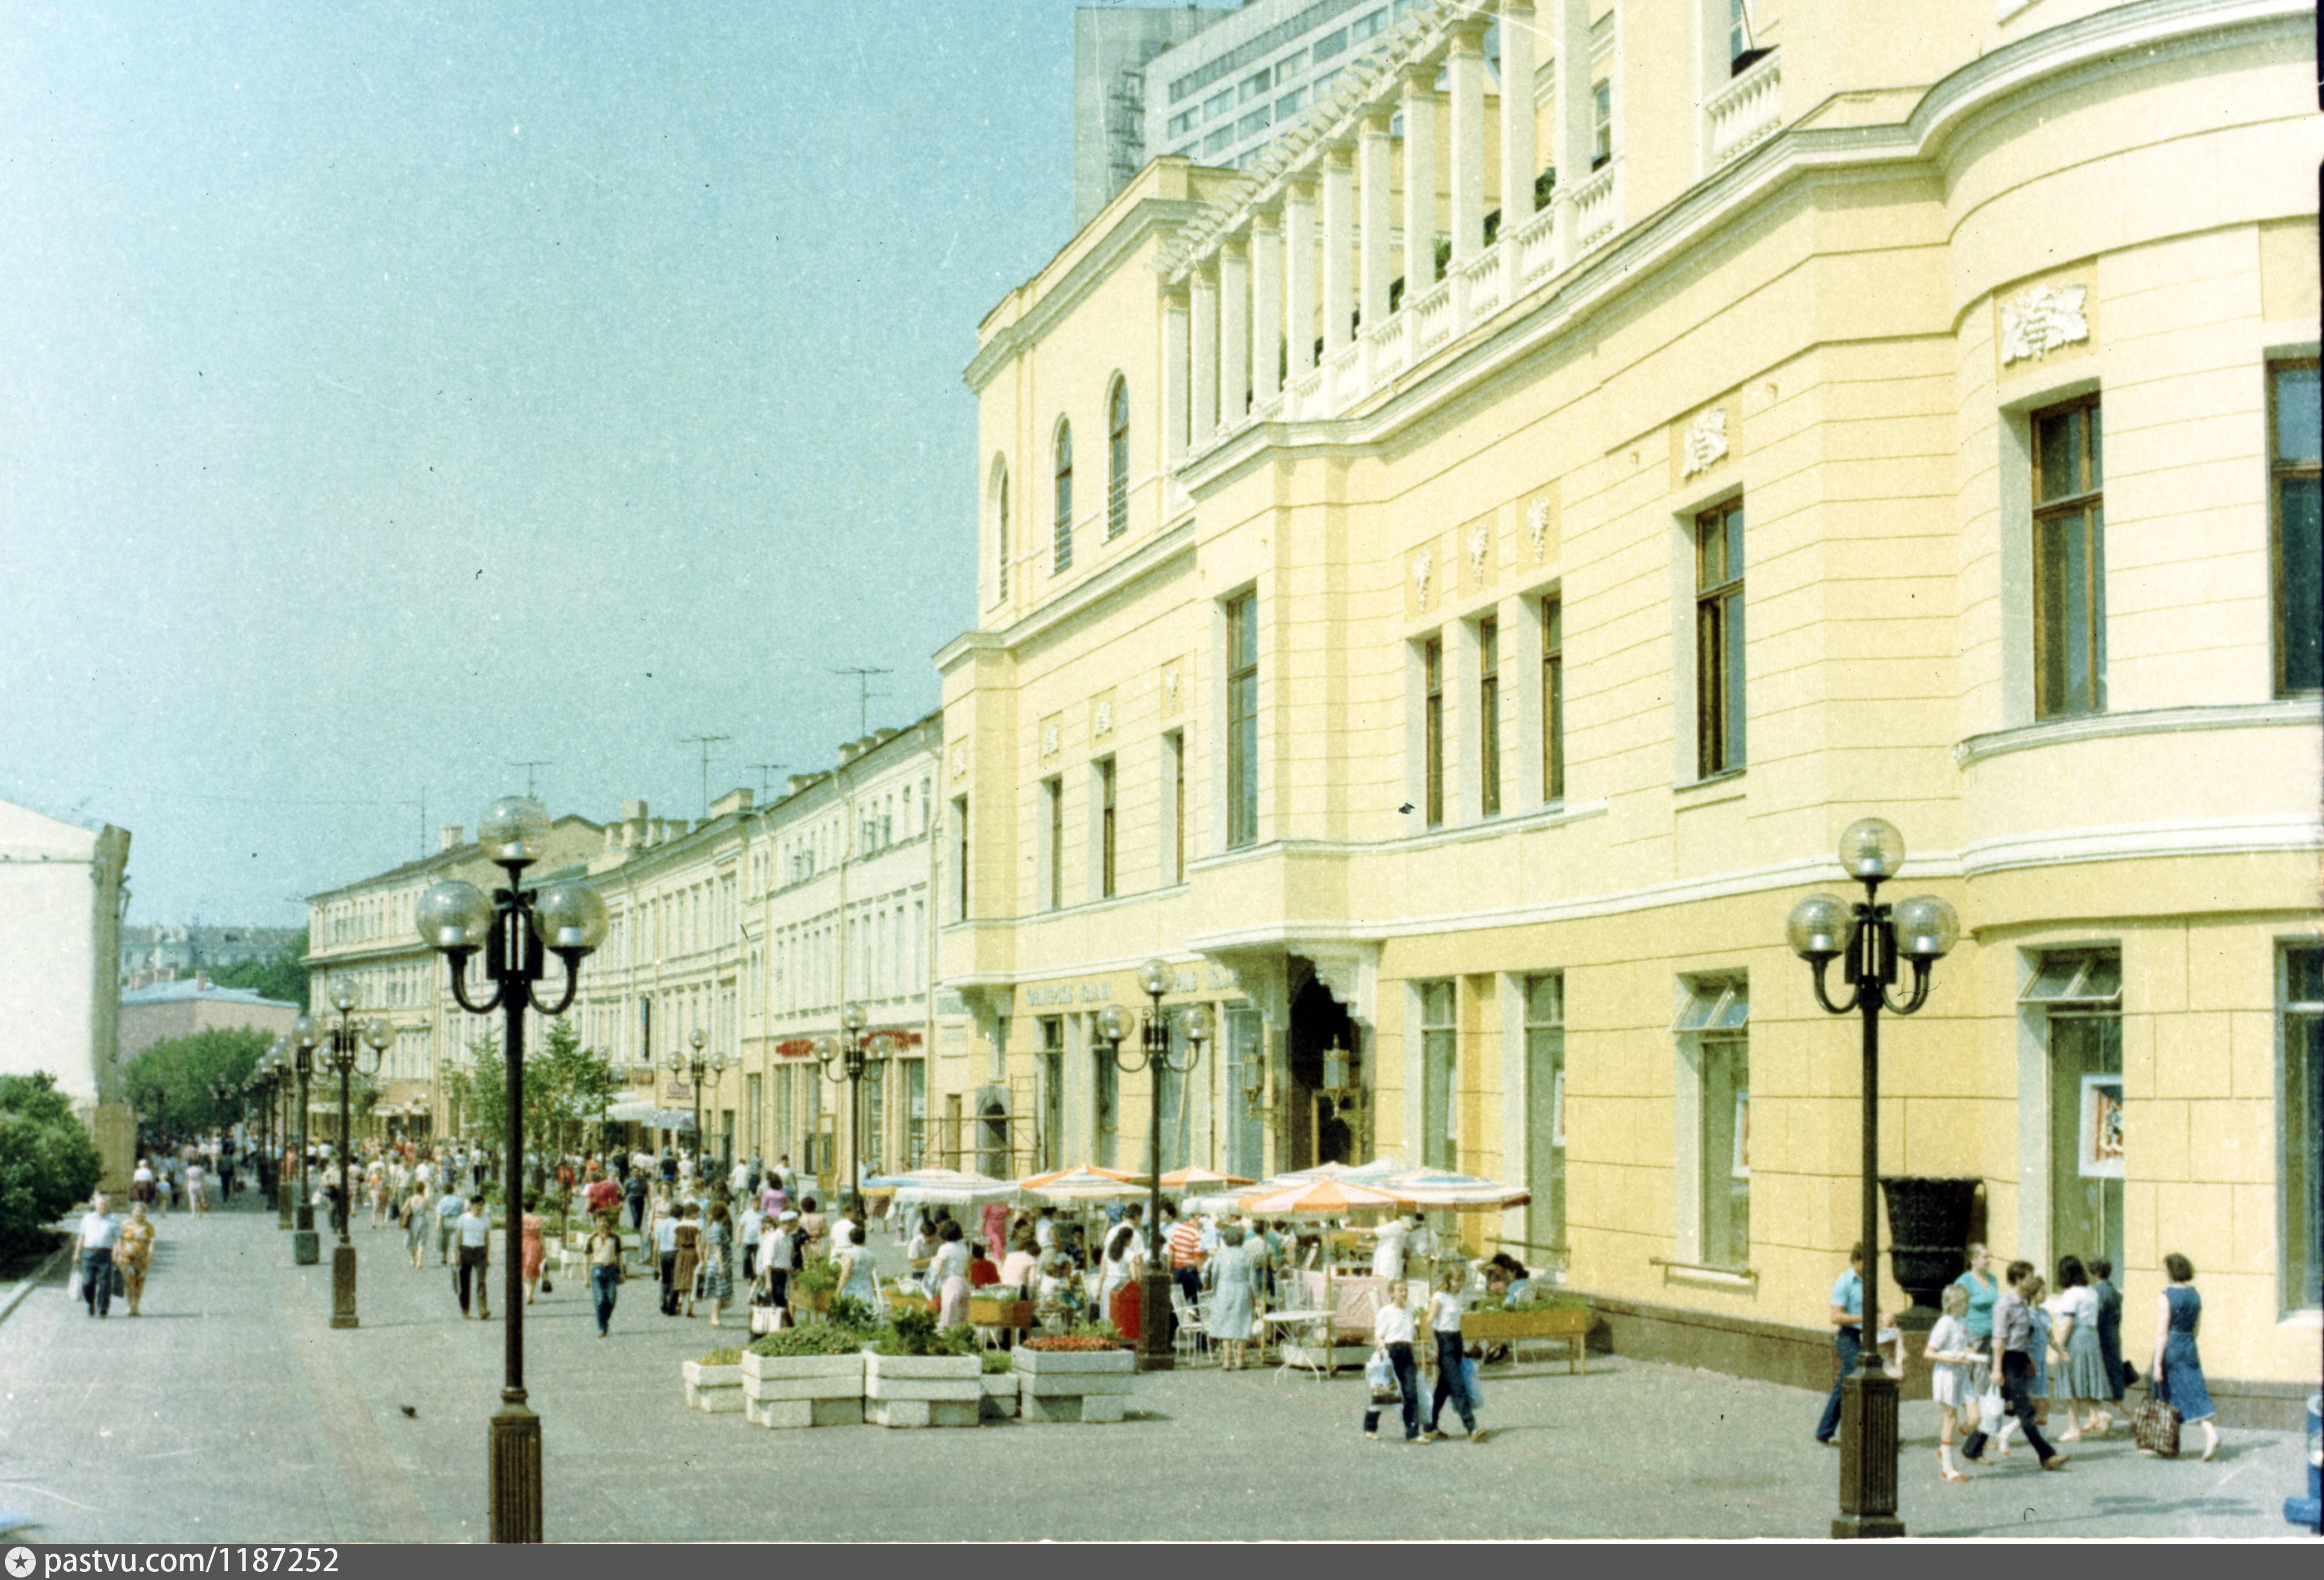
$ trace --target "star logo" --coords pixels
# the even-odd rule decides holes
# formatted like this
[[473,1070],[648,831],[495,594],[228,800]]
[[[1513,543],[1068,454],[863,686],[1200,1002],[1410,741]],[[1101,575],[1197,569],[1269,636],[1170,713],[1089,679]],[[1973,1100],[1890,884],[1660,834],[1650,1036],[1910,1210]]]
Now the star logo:
[[23,1580],[32,1573],[35,1566],[35,1557],[30,1548],[20,1545],[12,1548],[7,1553],[5,1562],[8,1574],[17,1580]]

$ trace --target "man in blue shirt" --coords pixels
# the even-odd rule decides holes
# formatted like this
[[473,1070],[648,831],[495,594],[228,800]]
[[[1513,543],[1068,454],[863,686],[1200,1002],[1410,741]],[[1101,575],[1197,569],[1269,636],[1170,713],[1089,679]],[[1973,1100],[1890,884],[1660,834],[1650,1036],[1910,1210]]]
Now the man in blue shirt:
[[1859,1243],[1851,1249],[1849,1270],[1838,1277],[1831,1290],[1828,1318],[1835,1329],[1839,1372],[1814,1435],[1819,1443],[1834,1446],[1841,1418],[1844,1381],[1858,1368],[1862,1339],[1861,1327],[1864,1300],[1865,1247]]

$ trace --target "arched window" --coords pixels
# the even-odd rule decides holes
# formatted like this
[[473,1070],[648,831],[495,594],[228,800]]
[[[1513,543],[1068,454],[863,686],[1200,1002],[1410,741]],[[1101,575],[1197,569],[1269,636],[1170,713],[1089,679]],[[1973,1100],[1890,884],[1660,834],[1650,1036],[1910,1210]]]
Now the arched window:
[[1130,404],[1125,380],[1117,375],[1110,393],[1108,404],[1109,469],[1108,509],[1108,539],[1119,536],[1127,530],[1130,464]]
[[1009,594],[1011,554],[1009,483],[1005,461],[995,460],[993,491],[996,533],[996,602],[1005,601]]
[[1059,574],[1071,567],[1072,559],[1073,504],[1073,463],[1070,423],[1061,421],[1057,428],[1055,447],[1055,533],[1052,574]]

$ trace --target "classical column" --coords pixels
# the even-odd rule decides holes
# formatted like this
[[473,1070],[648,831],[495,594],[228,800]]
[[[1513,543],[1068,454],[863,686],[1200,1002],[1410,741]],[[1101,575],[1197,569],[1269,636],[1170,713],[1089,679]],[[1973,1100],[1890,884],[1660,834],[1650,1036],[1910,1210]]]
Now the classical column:
[[1554,97],[1556,189],[1553,199],[1556,212],[1560,263],[1570,266],[1578,253],[1573,196],[1589,177],[1591,134],[1590,0],[1554,0],[1557,21]]
[[1402,85],[1405,127],[1405,303],[1407,307],[1435,282],[1434,243],[1437,226],[1435,140],[1437,108],[1434,83],[1440,67],[1430,60],[1408,68]]
[[1286,182],[1284,212],[1284,243],[1286,258],[1285,331],[1287,339],[1289,376],[1294,382],[1314,368],[1316,282],[1313,196],[1302,180]]
[[1250,408],[1251,385],[1249,357],[1251,305],[1247,241],[1239,236],[1229,237],[1221,248],[1219,267],[1221,302],[1219,398],[1222,428],[1231,430],[1244,423]]
[[1276,211],[1262,208],[1254,214],[1250,254],[1252,282],[1252,333],[1250,351],[1255,406],[1262,407],[1276,399],[1282,390],[1284,365],[1280,360],[1283,320],[1283,233]]
[[1452,31],[1448,71],[1451,101],[1450,178],[1452,206],[1452,259],[1455,266],[1481,248],[1485,163],[1483,104],[1484,64],[1480,41],[1486,21],[1471,15],[1455,23]]
[[1390,108],[1384,105],[1365,115],[1358,148],[1360,190],[1360,294],[1362,326],[1372,330],[1386,323],[1389,314],[1388,300],[1391,277],[1391,233],[1393,216]]
[[1163,356],[1162,361],[1164,432],[1167,458],[1173,467],[1183,461],[1188,453],[1191,381],[1188,293],[1185,286],[1167,287],[1163,303]]
[[1220,416],[1218,367],[1218,272],[1215,261],[1199,263],[1193,277],[1191,318],[1192,445],[1196,451],[1207,447],[1217,435]]
[[1533,85],[1536,69],[1536,13],[1531,0],[1502,0],[1499,26],[1501,79],[1500,116],[1501,214],[1499,236],[1508,237],[1535,213],[1534,189],[1537,162]]
[[1344,143],[1326,148],[1322,180],[1323,237],[1322,277],[1324,356],[1327,359],[1349,343],[1354,303],[1353,173],[1350,151]]

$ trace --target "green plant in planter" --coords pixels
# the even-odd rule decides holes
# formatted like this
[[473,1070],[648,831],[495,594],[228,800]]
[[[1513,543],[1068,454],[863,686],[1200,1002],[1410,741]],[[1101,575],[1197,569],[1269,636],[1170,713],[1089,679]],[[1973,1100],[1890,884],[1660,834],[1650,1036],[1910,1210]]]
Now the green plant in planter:
[[698,1363],[705,1367],[713,1367],[735,1365],[740,1363],[743,1353],[740,1348],[725,1347],[709,1353],[700,1358]]
[[902,1309],[897,1312],[893,1319],[881,1333],[873,1346],[876,1352],[882,1354],[906,1356],[926,1356],[950,1353],[944,1347],[934,1317],[925,1310]]
[[827,1261],[818,1261],[810,1264],[793,1276],[790,1281],[793,1289],[807,1294],[835,1289],[838,1285],[837,1269]]
[[826,1314],[828,1325],[868,1333],[879,1330],[882,1326],[875,1310],[868,1303],[852,1297],[837,1297],[832,1300]]
[[1524,1299],[1503,1308],[1510,1311],[1587,1310],[1589,1302],[1582,1295],[1565,1291],[1545,1291],[1528,1294]]
[[982,1372],[988,1375],[1011,1372],[1014,1368],[1013,1357],[1010,1352],[999,1350],[982,1352],[981,1365]]
[[938,1338],[944,1353],[959,1355],[981,1353],[981,1341],[974,1326],[967,1323],[959,1323],[943,1330]]
[[821,1356],[850,1354],[859,1352],[867,1336],[862,1331],[829,1325],[781,1329],[755,1340],[750,1346],[751,1353],[765,1357]]

